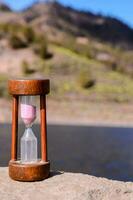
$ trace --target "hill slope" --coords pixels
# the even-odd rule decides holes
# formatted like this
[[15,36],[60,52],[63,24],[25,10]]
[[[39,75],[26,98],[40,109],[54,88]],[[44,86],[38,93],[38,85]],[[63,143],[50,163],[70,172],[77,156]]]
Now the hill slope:
[[[51,79],[51,87],[52,95],[55,99],[62,98],[95,101],[113,101],[118,102],[133,101],[133,49],[133,44],[132,40],[133,30],[118,20],[93,14],[89,12],[87,13],[77,11],[71,8],[65,7],[58,3],[47,3],[43,4],[39,3],[34,5],[21,13],[17,13],[8,11],[0,11],[0,74],[0,96],[6,96],[5,89],[5,82],[7,78],[12,76],[16,78],[22,76],[41,78],[47,76]],[[125,48],[117,48],[121,46]]]
[[113,45],[122,47],[127,49],[128,48],[133,49],[133,29],[128,26],[122,22],[114,18],[102,16],[103,15],[97,15],[90,12],[77,11],[69,7],[66,7],[56,2],[52,3],[37,3],[33,5],[26,10],[20,13],[11,12],[11,9],[7,6],[3,4],[0,4],[0,23],[19,23],[23,24],[26,23],[31,25],[38,30],[46,31],[49,36],[54,36],[55,40],[59,37],[61,33],[70,35],[76,37],[85,37],[112,44]]
[[10,12],[11,10],[6,4],[0,3],[0,11],[6,12]]
[[114,18],[97,15],[90,12],[84,12],[75,10],[69,7],[66,7],[56,2],[54,3],[44,3],[46,4],[41,3],[35,4],[31,7],[24,11],[23,16],[26,22],[30,23],[36,27],[39,28],[44,31],[48,31],[50,35],[53,29],[57,35],[59,32],[63,32],[76,36],[82,36],[94,38],[104,42],[108,42],[114,45],[118,45],[122,47],[131,48],[133,48],[133,29],[132,29],[122,22]]

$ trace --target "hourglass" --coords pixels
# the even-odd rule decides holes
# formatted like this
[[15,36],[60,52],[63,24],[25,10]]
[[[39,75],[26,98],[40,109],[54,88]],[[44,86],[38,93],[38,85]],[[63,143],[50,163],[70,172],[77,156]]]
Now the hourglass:
[[[50,169],[50,164],[47,158],[47,138],[46,115],[46,96],[49,92],[49,80],[45,79],[43,80],[9,80],[9,93],[13,96],[12,117],[12,134],[11,155],[11,159],[9,163],[9,175],[12,179],[20,181],[37,181],[42,180],[49,177]],[[36,118],[37,114],[37,108],[35,102],[35,96],[40,96],[40,108],[41,130],[41,159],[38,159],[37,154],[38,156],[38,142],[33,130],[32,126]],[[18,149],[17,145],[18,141],[18,112],[25,126],[25,131],[21,138],[20,143],[20,159],[18,159]]]

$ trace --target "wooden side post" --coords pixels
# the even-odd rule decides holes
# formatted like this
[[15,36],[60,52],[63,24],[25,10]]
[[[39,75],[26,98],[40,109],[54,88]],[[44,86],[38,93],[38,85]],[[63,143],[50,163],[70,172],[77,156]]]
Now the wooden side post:
[[45,95],[41,95],[40,98],[40,111],[41,127],[41,157],[42,161],[48,162],[47,161],[47,132],[46,117],[46,97]]
[[13,103],[12,108],[12,136],[11,151],[11,160],[17,160],[17,146],[18,130],[18,96],[13,96],[13,100],[12,105]]

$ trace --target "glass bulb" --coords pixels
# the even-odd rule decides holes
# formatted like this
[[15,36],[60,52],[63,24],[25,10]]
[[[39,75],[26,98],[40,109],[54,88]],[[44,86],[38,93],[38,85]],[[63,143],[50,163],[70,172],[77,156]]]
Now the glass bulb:
[[36,106],[33,105],[32,101],[33,97],[31,96],[22,96],[21,98],[20,111],[21,117],[26,126],[27,127],[31,126],[34,121],[36,118]]
[[21,139],[21,145],[20,149],[21,155],[21,162],[24,163],[30,163],[37,162],[37,139],[34,134],[31,128],[33,123],[36,118],[36,107],[37,106],[33,105],[33,97],[31,96],[23,96],[21,97],[20,106],[20,114],[23,121],[26,127],[26,129]]
[[37,162],[37,139],[34,134],[31,128],[26,128],[26,129],[23,136],[22,135],[21,142],[21,162],[24,163],[32,163]]

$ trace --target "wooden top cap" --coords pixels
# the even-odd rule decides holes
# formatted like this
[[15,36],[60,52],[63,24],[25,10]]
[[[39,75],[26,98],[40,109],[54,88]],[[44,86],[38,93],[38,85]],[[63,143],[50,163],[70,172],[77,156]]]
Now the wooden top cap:
[[50,81],[47,79],[17,79],[15,80],[9,80],[8,83],[8,89],[10,94],[13,95],[45,95],[49,93],[50,89]]

